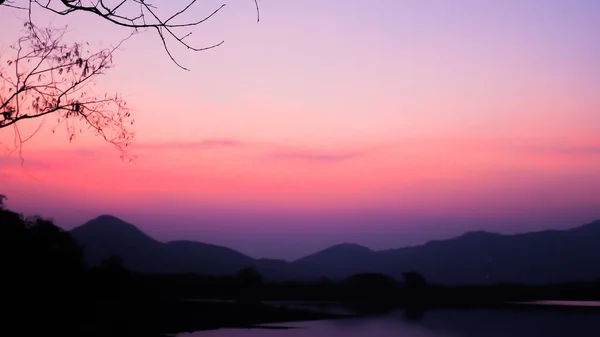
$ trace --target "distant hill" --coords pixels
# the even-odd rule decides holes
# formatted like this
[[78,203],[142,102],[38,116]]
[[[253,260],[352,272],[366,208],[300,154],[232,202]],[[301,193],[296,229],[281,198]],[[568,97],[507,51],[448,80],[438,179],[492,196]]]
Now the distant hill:
[[96,265],[111,255],[119,254],[128,268],[145,273],[195,273],[209,275],[231,275],[252,264],[267,280],[315,280],[323,276],[333,280],[341,280],[358,273],[382,273],[400,279],[403,272],[411,270],[420,271],[429,282],[441,284],[521,283],[538,284],[577,281],[594,281],[600,279],[600,220],[580,227],[561,231],[547,231],[508,235],[504,235],[485,232],[469,232],[451,239],[434,241],[418,246],[382,251],[374,251],[359,245],[346,243],[334,246],[292,262],[281,260],[255,259],[225,247],[190,241],[159,242],[148,236],[134,226],[114,217],[105,215],[92,220],[71,231],[74,238],[84,247],[88,264]]
[[203,243],[188,241],[176,241],[164,243],[155,240],[145,234],[134,226],[115,217],[105,215],[94,219],[83,225],[72,230],[71,234],[79,244],[83,245],[87,263],[92,266],[97,265],[105,259],[114,254],[121,256],[126,267],[132,270],[149,273],[195,273],[211,275],[228,275],[236,273],[254,262],[252,258],[228,248]]
[[535,232],[511,235],[505,235],[482,232],[471,232],[449,240],[435,241],[420,246],[380,252],[384,265],[382,270],[396,276],[393,270],[419,270],[431,283],[523,283],[538,284],[577,281],[600,281],[600,220],[590,224],[569,230]]
[[368,272],[372,269],[372,265],[377,261],[378,254],[374,251],[368,248],[355,244],[345,243],[330,247],[326,249],[300,259],[293,262],[293,265],[307,277],[312,274],[315,279],[326,270],[325,276],[332,279],[342,279],[357,273]]
[[89,265],[94,266],[98,264],[113,254],[118,254],[123,258],[125,265],[141,271],[156,272],[160,271],[164,266],[161,265],[161,253],[163,244],[148,236],[131,224],[125,222],[115,217],[107,215],[102,215],[70,231],[73,237],[84,249],[86,261]]

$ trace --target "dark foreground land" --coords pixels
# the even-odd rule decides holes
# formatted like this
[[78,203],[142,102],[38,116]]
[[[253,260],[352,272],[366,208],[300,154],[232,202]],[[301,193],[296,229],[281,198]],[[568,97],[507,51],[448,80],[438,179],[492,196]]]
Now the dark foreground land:
[[178,285],[153,282],[156,277],[133,274],[123,268],[118,257],[110,258],[96,268],[85,268],[82,250],[69,235],[51,222],[40,218],[25,219],[20,215],[0,208],[0,265],[1,271],[0,286],[2,297],[0,304],[0,334],[14,336],[157,336],[162,334],[194,331],[224,327],[248,327],[256,324],[303,320],[331,319],[338,316],[302,310],[293,310],[262,305],[254,294],[262,282],[251,275],[238,277],[236,285],[237,292],[234,303],[212,303],[190,302],[165,288]]
[[[260,275],[251,268],[243,269],[237,276],[219,277],[206,277],[195,275],[141,275],[130,272],[123,268],[118,257],[110,258],[94,269],[84,266],[83,251],[68,234],[49,221],[39,218],[25,219],[20,215],[0,208],[0,265],[1,271],[0,334],[10,336],[153,336],[227,327],[251,327],[258,324],[340,318],[348,316],[288,308],[284,305],[270,306],[261,303],[269,300],[290,301],[331,301],[345,304],[357,314],[379,313],[401,307],[406,308],[407,318],[418,319],[424,310],[439,308],[500,308],[527,310],[527,306],[506,303],[541,299],[564,300],[600,300],[600,283],[577,283],[549,286],[531,286],[513,285],[446,287],[429,285],[417,272],[406,272],[402,284],[384,275],[374,274],[356,275],[342,282],[333,282],[323,279],[310,283],[265,283]],[[227,300],[223,301],[188,301],[201,298]]]

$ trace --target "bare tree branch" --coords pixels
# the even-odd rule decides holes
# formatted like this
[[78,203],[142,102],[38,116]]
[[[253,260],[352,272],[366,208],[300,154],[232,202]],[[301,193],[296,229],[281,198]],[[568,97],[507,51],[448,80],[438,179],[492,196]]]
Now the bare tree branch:
[[[18,40],[12,48],[15,57],[5,59],[0,56],[0,130],[13,127],[15,136],[15,149],[21,150],[23,144],[36,134],[40,127],[27,137],[23,137],[18,127],[22,121],[32,119],[41,119],[43,124],[45,116],[56,116],[58,125],[65,124],[70,141],[85,128],[92,131],[122,151],[123,156],[134,134],[130,129],[134,122],[123,98],[117,94],[98,96],[94,94],[92,88],[94,79],[112,67],[113,54],[123,41],[113,48],[91,53],[78,44],[66,45],[62,41],[66,29],[41,29],[26,21],[25,26],[25,35]],[[12,68],[15,72],[2,69],[4,65]]]
[[5,6],[11,8],[22,10],[27,10],[27,8],[26,7],[22,7],[14,5],[14,1],[4,0],[0,0],[0,6]]
[[[185,70],[189,70],[176,61],[169,47],[166,37],[172,38],[187,49],[198,52],[214,48],[221,45],[224,40],[209,46],[199,47],[190,44],[185,39],[191,35],[191,31],[180,32],[179,29],[191,28],[200,25],[214,16],[224,8],[225,4],[221,5],[209,14],[191,22],[176,23],[172,22],[182,14],[189,11],[192,6],[196,4],[197,0],[191,0],[180,10],[164,19],[158,14],[157,7],[151,4],[146,0],[20,0],[29,2],[27,7],[12,5],[16,0],[0,0],[0,6],[6,6],[21,9],[28,10],[30,15],[30,22],[34,22],[31,17],[32,7],[36,6],[62,16],[77,12],[84,12],[92,14],[119,26],[130,28],[136,31],[147,28],[155,29],[168,56],[176,65]],[[258,23],[260,20],[260,14],[258,0],[254,0]]]

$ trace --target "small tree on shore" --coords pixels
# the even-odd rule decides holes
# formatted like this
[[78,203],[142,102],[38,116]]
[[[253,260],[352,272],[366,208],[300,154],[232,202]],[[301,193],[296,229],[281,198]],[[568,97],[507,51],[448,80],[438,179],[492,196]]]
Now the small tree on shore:
[[428,284],[423,275],[418,272],[414,271],[409,271],[403,273],[404,282],[406,286],[413,288],[422,288],[428,285]]

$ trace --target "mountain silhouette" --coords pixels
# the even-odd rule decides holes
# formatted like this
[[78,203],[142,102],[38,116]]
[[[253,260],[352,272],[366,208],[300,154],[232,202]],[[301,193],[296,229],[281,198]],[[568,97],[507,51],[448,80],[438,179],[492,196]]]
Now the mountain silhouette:
[[324,276],[334,279],[343,279],[354,274],[366,272],[370,271],[372,264],[377,261],[377,253],[366,247],[350,243],[343,243],[328,248],[321,251],[294,261],[293,264],[297,269],[302,271],[305,275],[313,275],[318,278],[323,271],[327,271]]
[[160,265],[162,244],[148,236],[133,225],[125,222],[115,217],[108,215],[102,215],[70,231],[72,236],[83,248],[85,253],[86,263],[91,266],[96,266],[109,257],[113,255],[120,255],[126,266],[136,270],[152,272],[158,272],[162,269]]
[[122,258],[124,266],[131,270],[147,273],[195,273],[211,275],[230,275],[255,262],[252,258],[228,248],[204,243],[188,241],[176,241],[163,243],[153,239],[134,226],[115,217],[103,215],[94,219],[71,231],[71,235],[84,249],[87,265],[96,266],[106,259],[113,255],[118,255]]
[[87,264],[93,266],[113,255],[120,255],[126,268],[143,273],[194,273],[206,275],[232,275],[251,265],[268,280],[316,280],[322,276],[332,280],[342,280],[359,273],[382,273],[401,280],[404,271],[418,271],[432,284],[471,284],[504,283],[544,284],[577,281],[600,281],[600,220],[568,230],[553,230],[507,235],[479,231],[469,232],[451,239],[431,241],[423,245],[380,251],[375,251],[359,245],[347,243],[336,245],[292,262],[269,259],[255,259],[229,248],[199,242],[187,241],[160,242],[148,236],[133,225],[111,216],[103,215],[71,231],[74,238],[84,249]]

